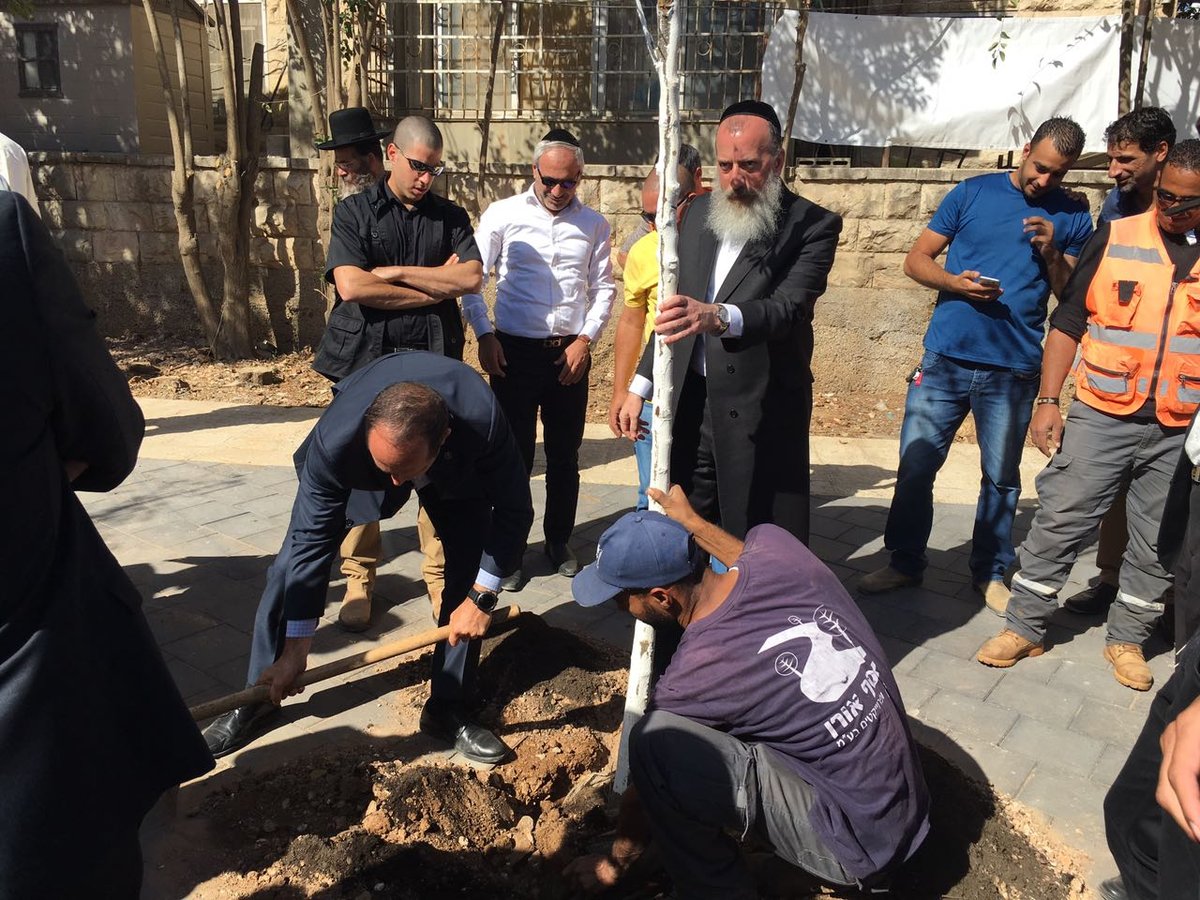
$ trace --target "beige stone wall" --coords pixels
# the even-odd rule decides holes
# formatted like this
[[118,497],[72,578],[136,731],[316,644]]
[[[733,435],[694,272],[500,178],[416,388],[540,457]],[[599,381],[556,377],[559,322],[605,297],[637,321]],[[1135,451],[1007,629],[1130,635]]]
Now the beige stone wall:
[[[797,168],[791,183],[800,194],[844,216],[844,226],[828,290],[817,305],[815,371],[819,390],[859,390],[886,383],[897,386],[916,360],[934,296],[902,275],[903,258],[946,193],[959,181],[976,173],[955,170],[822,168]],[[196,333],[195,314],[178,261],[168,159],[70,154],[34,154],[34,171],[46,223],[54,230],[105,331]],[[324,328],[325,302],[321,289],[324,259],[316,228],[315,165],[308,161],[267,157],[257,183],[258,200],[252,244],[252,284],[258,335],[285,349],[316,342]],[[617,244],[640,224],[640,184],[648,169],[634,166],[590,166],[579,197],[609,217]],[[221,289],[215,233],[220,226],[212,199],[216,181],[216,158],[202,158],[197,180],[199,237],[214,291]],[[522,165],[491,165],[481,191],[483,205],[526,189],[529,171]],[[447,173],[436,188],[478,216],[475,175]],[[1075,172],[1068,183],[1085,192],[1095,213],[1109,184],[1103,172]]]

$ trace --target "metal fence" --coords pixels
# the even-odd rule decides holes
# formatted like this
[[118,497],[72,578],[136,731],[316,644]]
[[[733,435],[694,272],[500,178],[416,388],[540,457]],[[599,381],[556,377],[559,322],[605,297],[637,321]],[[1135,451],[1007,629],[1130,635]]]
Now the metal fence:
[[[656,25],[655,0],[516,0],[506,3],[459,0],[386,0],[383,13],[388,24],[368,67],[371,101],[377,111],[397,117],[419,111],[441,120],[480,119],[485,109],[497,17],[503,14],[492,101],[493,120],[542,120],[551,109],[557,119],[649,120],[657,116],[659,89],[637,8],[638,1],[652,32]],[[709,2],[689,2],[684,27],[681,106],[691,120],[713,120],[728,103],[759,94],[762,56],[772,28],[784,8],[784,3]]]

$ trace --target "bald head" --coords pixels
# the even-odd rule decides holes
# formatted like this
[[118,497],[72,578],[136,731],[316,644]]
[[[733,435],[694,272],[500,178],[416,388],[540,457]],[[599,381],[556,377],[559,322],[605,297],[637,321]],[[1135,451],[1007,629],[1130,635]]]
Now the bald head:
[[394,132],[392,141],[402,154],[407,154],[416,145],[440,152],[443,147],[443,140],[440,131],[432,121],[424,116],[415,115],[407,117],[399,122]]

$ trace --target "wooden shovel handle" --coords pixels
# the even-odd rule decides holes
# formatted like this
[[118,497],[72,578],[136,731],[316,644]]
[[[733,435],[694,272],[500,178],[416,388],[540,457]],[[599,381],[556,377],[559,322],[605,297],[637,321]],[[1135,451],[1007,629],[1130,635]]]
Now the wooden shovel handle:
[[[450,630],[448,625],[424,631],[305,671],[299,678],[299,684],[306,686],[374,664],[446,640]],[[253,703],[269,700],[269,688],[265,685],[255,685],[232,694],[199,704],[188,709],[194,721],[201,721]],[[488,633],[493,635],[503,626],[515,624],[521,611],[516,604],[496,609],[493,614]]]

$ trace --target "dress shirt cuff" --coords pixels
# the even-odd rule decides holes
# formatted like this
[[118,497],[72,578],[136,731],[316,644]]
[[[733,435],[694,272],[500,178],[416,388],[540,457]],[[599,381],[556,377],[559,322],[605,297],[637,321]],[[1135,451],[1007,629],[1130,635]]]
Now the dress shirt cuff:
[[719,337],[724,338],[740,338],[744,330],[744,320],[743,315],[739,307],[734,304],[718,304],[725,307],[729,315],[729,328]]
[[317,629],[319,619],[313,618],[314,619],[292,620],[286,622],[285,638],[310,638],[314,636]]
[[589,341],[593,343],[597,340],[598,334],[602,331],[604,322],[586,322],[579,333],[582,336],[588,338]]
[[478,571],[475,582],[486,589],[494,592],[499,590],[502,579],[502,576],[488,572],[481,567]]
[[628,391],[640,397],[644,400],[650,400],[653,395],[653,384],[650,380],[639,374],[634,376]]
[[487,307],[481,295],[464,295],[462,305],[463,311],[477,339],[494,331],[493,327],[487,313]]

